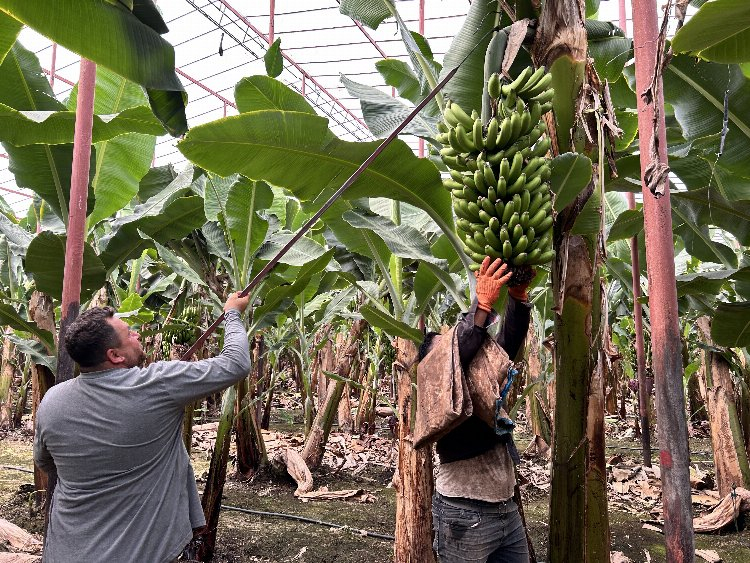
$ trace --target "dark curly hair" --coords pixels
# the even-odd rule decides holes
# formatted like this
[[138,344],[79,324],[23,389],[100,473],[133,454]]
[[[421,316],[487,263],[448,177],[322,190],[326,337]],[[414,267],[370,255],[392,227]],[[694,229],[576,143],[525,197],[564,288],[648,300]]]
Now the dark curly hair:
[[113,327],[106,321],[113,317],[115,312],[112,307],[97,307],[88,310],[81,314],[68,328],[65,335],[65,346],[69,356],[83,368],[96,366],[106,361],[106,350],[120,345],[120,340]]

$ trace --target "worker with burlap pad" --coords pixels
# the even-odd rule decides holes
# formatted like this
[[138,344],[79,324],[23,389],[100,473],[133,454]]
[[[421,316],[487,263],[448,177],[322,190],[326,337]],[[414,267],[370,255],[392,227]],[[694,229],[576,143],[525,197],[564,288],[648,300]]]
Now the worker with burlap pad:
[[490,335],[497,326],[499,318],[491,308],[511,276],[502,260],[486,257],[477,273],[476,297],[470,309],[451,330],[442,335],[428,334],[420,350],[420,362],[417,373],[418,401],[415,425],[415,448],[435,443],[440,462],[433,501],[434,547],[441,563],[473,562],[506,563],[529,563],[529,551],[523,522],[513,498],[516,481],[514,465],[519,459],[512,437],[513,423],[503,408],[504,400],[517,369],[511,359],[517,356],[528,330],[531,307],[527,295],[528,282],[509,288],[503,323],[494,337]]

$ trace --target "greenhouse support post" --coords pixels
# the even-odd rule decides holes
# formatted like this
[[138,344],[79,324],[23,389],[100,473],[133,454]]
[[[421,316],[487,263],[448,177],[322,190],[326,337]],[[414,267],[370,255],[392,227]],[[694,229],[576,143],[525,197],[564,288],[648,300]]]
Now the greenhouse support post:
[[58,368],[56,376],[56,384],[70,379],[74,376],[74,362],[67,353],[64,344],[64,336],[67,329],[79,314],[83,262],[91,149],[96,71],[96,63],[82,58],[80,65],[80,74],[76,113],[69,211],[64,268],[58,355]]
[[[647,467],[652,467],[652,458],[650,438],[650,415],[649,400],[651,388],[646,379],[646,371],[645,350],[643,328],[643,315],[642,306],[639,300],[640,296],[640,259],[638,251],[638,236],[637,234],[630,239],[631,255],[633,303],[634,326],[636,347],[636,357],[638,389],[638,402],[639,406],[643,463]],[[619,0],[619,26],[627,36],[626,0]],[[629,209],[634,210],[636,206],[635,195],[629,191],[626,195]]]
[[[648,186],[646,172],[655,165],[667,165],[667,149],[661,70],[657,64],[658,49],[664,45],[658,41],[659,28],[656,3],[651,0],[634,0],[632,6],[639,135],[640,146],[645,149],[640,154],[643,198],[652,346],[652,363],[655,380],[657,415],[659,427],[660,466],[662,478],[666,549],[666,559],[673,563],[693,562],[695,550],[692,521],[688,439],[682,380],[683,374],[674,263],[674,249],[669,190],[667,186]],[[663,187],[664,194],[657,198],[650,190]],[[644,95],[653,85],[654,90],[648,100]],[[668,183],[666,173],[659,182]]]

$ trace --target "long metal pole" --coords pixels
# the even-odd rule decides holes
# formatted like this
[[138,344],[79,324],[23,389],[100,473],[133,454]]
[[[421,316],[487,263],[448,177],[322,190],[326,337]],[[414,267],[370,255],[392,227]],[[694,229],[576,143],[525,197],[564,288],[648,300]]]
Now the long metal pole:
[[86,59],[81,59],[79,85],[77,101],[69,210],[64,268],[61,313],[62,317],[59,334],[57,383],[71,379],[74,373],[74,362],[68,355],[64,345],[64,336],[68,327],[77,318],[80,308],[81,279],[82,273],[91,149],[96,71],[96,64]]
[[271,45],[274,41],[275,21],[275,0],[269,0],[269,42]]
[[[425,32],[424,26],[425,20],[425,0],[419,0],[419,31],[420,35],[424,36]],[[418,142],[418,153],[420,158],[424,157],[425,150],[425,146],[424,139],[420,138]]]
[[[642,306],[638,299],[641,295],[640,286],[640,264],[638,247],[638,236],[637,234],[630,240],[631,256],[633,305],[637,371],[639,415],[641,431],[643,463],[646,467],[652,467],[652,458],[650,438],[650,413],[649,400],[651,392],[651,386],[646,379],[646,366],[643,324],[643,313]],[[626,0],[619,0],[619,25],[627,36]],[[628,205],[631,210],[636,208],[635,195],[631,192],[627,192],[626,196]]]
[[[655,109],[664,107],[661,70],[656,68],[658,28],[657,3],[652,0],[633,0],[632,5],[639,135],[644,212],[652,347],[652,364],[655,378],[657,417],[659,426],[660,464],[662,481],[666,547],[666,559],[672,563],[694,562],[694,538],[692,520],[688,439],[682,378],[683,374],[675,276],[673,237],[669,191],[667,187],[663,196],[656,198],[647,187],[643,174],[652,163],[649,149],[652,145]],[[656,123],[657,157],[661,163],[667,164],[665,119],[662,110]],[[656,86],[651,102],[647,103],[642,94],[650,88],[652,81]]]

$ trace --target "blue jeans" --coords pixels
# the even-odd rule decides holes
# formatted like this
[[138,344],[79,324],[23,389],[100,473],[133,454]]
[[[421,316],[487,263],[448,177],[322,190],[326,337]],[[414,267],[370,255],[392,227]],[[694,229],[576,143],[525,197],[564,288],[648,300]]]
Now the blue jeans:
[[432,508],[434,535],[433,546],[439,558],[440,563],[529,563],[529,555],[525,530],[515,502],[511,499],[500,503],[492,503],[462,498],[444,497],[437,492],[433,498]]

